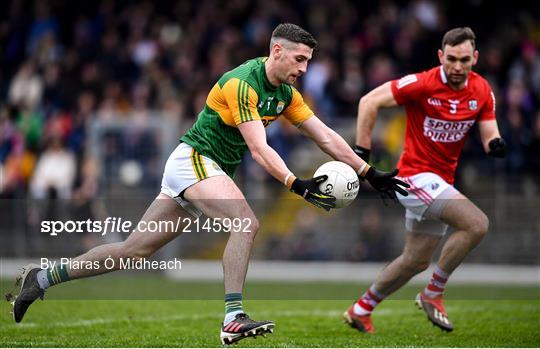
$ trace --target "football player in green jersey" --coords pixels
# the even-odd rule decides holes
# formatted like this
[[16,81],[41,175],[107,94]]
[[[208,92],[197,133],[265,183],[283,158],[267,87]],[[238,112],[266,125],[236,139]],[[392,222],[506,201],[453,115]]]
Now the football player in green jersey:
[[[300,93],[292,86],[299,77],[305,73],[317,42],[308,32],[296,25],[287,23],[278,25],[271,36],[269,57],[252,59],[223,75],[210,91],[204,108],[200,113],[196,122],[181,139],[180,143],[170,156],[165,166],[161,191],[142,217],[141,221],[177,221],[179,217],[198,217],[203,213],[210,218],[237,220],[247,223],[238,229],[232,229],[223,256],[225,296],[225,316],[221,329],[221,339],[224,344],[230,344],[247,337],[254,337],[273,330],[274,323],[270,321],[254,321],[245,314],[242,303],[242,293],[252,245],[259,228],[258,221],[242,193],[232,179],[244,153],[249,150],[255,161],[290,190],[318,207],[328,210],[335,206],[335,198],[320,191],[319,184],[326,180],[325,176],[302,180],[292,173],[278,154],[267,144],[265,128],[280,116],[284,117],[334,159],[347,163],[356,170],[360,178],[365,179],[381,193],[395,197],[395,190],[406,196],[404,188],[409,186],[395,178],[398,171],[382,172],[370,166],[356,154],[340,136],[319,120],[304,102]],[[69,280],[97,275],[112,271],[103,265],[107,258],[115,259],[115,270],[120,268],[120,259],[132,258],[144,260],[181,233],[182,229],[172,231],[168,224],[167,229],[151,233],[135,229],[125,241],[99,246],[71,260],[75,262],[90,261],[102,267],[91,269],[71,269],[67,266],[58,265],[52,268],[42,269],[35,265],[27,266],[21,276],[21,291],[14,301],[13,315],[17,322],[21,321],[27,309],[34,300],[43,296],[44,290],[52,285]]]

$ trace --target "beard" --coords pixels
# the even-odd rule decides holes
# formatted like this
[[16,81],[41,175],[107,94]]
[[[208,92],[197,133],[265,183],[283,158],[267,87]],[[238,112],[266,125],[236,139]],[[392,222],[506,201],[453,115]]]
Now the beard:
[[467,79],[467,74],[457,75],[453,74],[449,74],[448,77],[448,81],[452,86],[457,87],[462,86],[460,85],[464,84]]
[[292,85],[297,81],[300,76],[299,75],[289,74],[287,77],[286,82],[284,82],[288,85]]
[[292,85],[297,80],[293,78],[290,74],[284,74],[280,79],[281,83],[283,83],[287,85]]

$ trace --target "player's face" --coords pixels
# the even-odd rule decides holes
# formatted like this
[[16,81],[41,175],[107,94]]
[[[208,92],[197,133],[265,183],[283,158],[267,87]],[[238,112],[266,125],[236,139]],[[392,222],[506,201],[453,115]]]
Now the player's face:
[[292,84],[302,75],[306,72],[308,63],[312,56],[313,50],[308,46],[304,44],[288,42],[282,48],[276,58],[276,62],[278,63],[278,67],[276,74],[281,83]]
[[442,65],[448,81],[452,86],[460,88],[463,87],[472,68],[476,64],[478,57],[478,51],[475,51],[470,41],[466,41],[455,46],[446,45],[443,50],[438,51],[439,60]]

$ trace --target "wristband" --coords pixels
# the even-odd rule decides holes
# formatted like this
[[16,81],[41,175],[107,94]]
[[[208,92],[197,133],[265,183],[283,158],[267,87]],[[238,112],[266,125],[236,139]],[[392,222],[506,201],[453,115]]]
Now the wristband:
[[290,186],[289,183],[290,181],[292,185],[292,183],[296,178],[292,172],[289,172],[286,176],[284,180],[284,184],[289,188],[291,188],[291,184]]
[[366,167],[368,171],[370,167],[366,161],[359,169],[357,172],[358,175],[362,177],[364,177],[364,173],[367,172],[366,169]]

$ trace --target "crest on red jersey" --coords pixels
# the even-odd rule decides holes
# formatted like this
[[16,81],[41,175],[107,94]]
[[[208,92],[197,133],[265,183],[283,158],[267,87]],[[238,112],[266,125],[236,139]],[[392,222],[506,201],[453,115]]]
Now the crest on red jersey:
[[474,100],[469,100],[468,105],[469,107],[470,108],[468,109],[472,111],[477,110],[478,106],[477,100],[473,99]]

